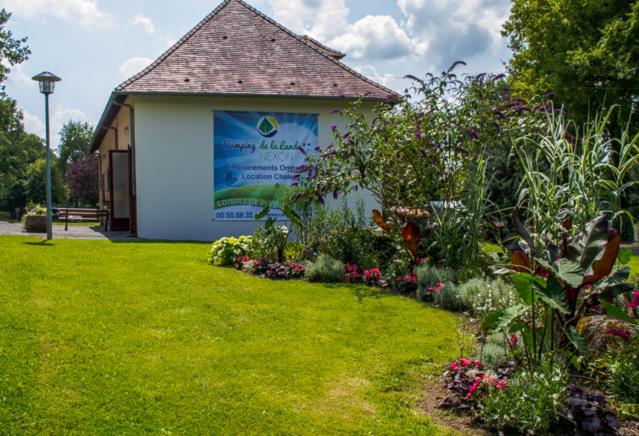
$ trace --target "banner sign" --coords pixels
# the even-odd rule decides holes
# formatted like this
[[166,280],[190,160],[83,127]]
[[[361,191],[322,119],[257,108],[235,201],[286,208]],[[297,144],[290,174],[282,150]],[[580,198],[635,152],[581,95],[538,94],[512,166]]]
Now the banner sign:
[[272,210],[268,217],[283,218],[281,210],[282,202],[289,198],[294,188],[291,185],[296,170],[304,164],[305,156],[301,149],[310,154],[318,145],[318,114],[310,114],[241,112],[215,111],[214,119],[214,220],[222,221],[254,220],[256,215],[267,206]]

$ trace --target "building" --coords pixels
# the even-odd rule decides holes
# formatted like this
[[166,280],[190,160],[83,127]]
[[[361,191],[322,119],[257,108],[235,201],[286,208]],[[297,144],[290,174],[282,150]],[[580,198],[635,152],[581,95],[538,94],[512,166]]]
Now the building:
[[317,147],[331,143],[331,124],[340,125],[340,116],[335,112],[356,99],[364,99],[363,110],[370,111],[376,102],[398,98],[397,94],[355,72],[340,62],[344,55],[308,37],[295,34],[240,0],[226,0],[149,66],[117,87],[111,94],[92,140],[92,151],[100,155],[100,203],[109,210],[112,230],[129,230],[142,238],[180,240],[211,240],[225,235],[250,234],[256,226],[255,213],[270,204],[276,216],[279,200],[290,187],[294,171],[303,161],[302,147],[310,153]]

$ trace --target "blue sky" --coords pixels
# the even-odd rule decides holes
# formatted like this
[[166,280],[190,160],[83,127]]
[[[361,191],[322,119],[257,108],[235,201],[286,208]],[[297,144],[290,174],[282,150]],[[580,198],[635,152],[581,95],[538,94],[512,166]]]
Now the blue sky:
[[[28,61],[13,70],[7,84],[7,93],[16,99],[25,116],[25,126],[30,132],[44,135],[42,97],[30,77],[46,69],[63,78],[52,99],[52,140],[57,145],[59,131],[63,123],[71,119],[96,123],[113,88],[157,57],[219,4],[220,0],[0,0],[0,5],[14,14],[8,28],[18,37],[27,36],[32,55]],[[399,91],[405,89],[406,81],[400,78],[407,74],[421,75],[442,70],[458,59],[468,62],[470,71],[501,72],[510,54],[499,32],[510,8],[510,0],[246,0],[252,5],[297,33],[310,35],[327,44],[348,54],[344,62],[375,80]]]

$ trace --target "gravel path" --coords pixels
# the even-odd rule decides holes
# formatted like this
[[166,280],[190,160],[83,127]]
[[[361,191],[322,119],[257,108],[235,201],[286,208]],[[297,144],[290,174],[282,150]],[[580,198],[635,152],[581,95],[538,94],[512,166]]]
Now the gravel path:
[[[53,238],[72,239],[112,240],[123,241],[131,241],[137,238],[130,236],[129,232],[104,232],[102,227],[74,226],[69,226],[67,231],[64,230],[64,225],[58,225],[54,224],[53,229]],[[21,223],[11,223],[0,220],[0,236],[8,235],[19,236],[29,236],[44,237],[44,234],[34,234],[23,232]]]

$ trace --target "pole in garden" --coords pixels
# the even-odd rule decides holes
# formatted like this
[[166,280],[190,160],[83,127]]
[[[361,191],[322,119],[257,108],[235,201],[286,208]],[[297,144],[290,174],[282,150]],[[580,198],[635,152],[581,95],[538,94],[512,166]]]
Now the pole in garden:
[[53,94],[56,82],[60,81],[61,79],[55,75],[49,72],[43,72],[33,77],[33,80],[39,82],[40,91],[45,97],[46,151],[46,198],[47,220],[47,240],[51,240],[53,238],[52,231],[52,197],[51,164],[50,130],[49,103],[49,95]]

